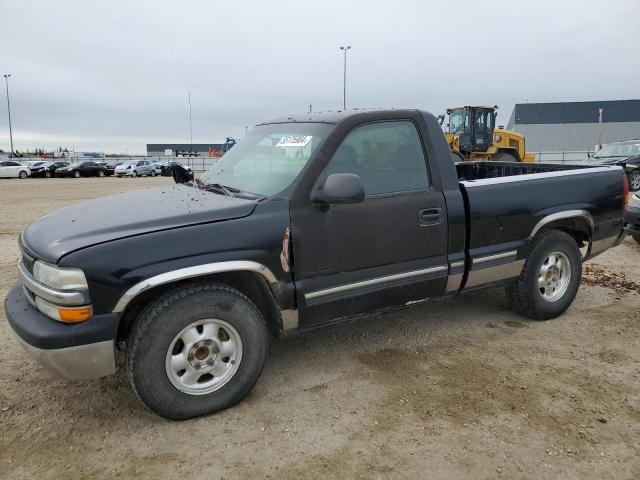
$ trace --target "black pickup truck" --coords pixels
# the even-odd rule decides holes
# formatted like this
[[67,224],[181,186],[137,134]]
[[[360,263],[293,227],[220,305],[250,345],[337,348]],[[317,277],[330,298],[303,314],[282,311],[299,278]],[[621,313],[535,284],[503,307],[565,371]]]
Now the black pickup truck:
[[250,391],[263,369],[270,334],[311,329],[365,314],[408,306],[431,299],[491,287],[505,287],[514,311],[534,320],[553,319],[571,305],[580,284],[582,262],[619,243],[624,236],[623,215],[627,184],[622,168],[487,162],[455,163],[435,116],[417,109],[317,114],[289,117],[261,124],[198,179],[186,183],[138,191],[85,202],[55,211],[29,225],[20,236],[20,283],[10,290],[4,303],[8,320],[23,346],[46,368],[69,379],[90,379],[116,372],[115,350],[126,350],[126,370],[137,394],[152,411],[169,418],[184,419],[232,406]]

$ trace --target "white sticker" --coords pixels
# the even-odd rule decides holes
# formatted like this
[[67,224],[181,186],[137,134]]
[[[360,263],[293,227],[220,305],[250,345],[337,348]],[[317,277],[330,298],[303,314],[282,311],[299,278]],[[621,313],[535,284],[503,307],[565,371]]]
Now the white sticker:
[[277,143],[276,147],[302,147],[306,146],[308,142],[312,139],[312,136],[298,135],[293,135],[287,136],[282,137],[280,141]]

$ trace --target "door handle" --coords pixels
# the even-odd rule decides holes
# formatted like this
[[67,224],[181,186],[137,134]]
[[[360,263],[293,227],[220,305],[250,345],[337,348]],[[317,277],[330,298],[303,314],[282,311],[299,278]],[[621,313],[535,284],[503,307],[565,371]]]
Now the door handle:
[[442,215],[443,213],[442,208],[430,208],[428,209],[424,209],[419,211],[419,221],[420,225],[432,225],[440,223],[442,220]]

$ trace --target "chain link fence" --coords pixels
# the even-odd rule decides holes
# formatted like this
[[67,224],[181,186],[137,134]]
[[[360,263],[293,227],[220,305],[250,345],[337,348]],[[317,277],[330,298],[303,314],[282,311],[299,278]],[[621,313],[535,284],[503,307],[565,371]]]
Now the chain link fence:
[[535,152],[536,162],[541,163],[576,163],[588,158],[591,155],[593,155],[594,151],[558,151],[556,152]]

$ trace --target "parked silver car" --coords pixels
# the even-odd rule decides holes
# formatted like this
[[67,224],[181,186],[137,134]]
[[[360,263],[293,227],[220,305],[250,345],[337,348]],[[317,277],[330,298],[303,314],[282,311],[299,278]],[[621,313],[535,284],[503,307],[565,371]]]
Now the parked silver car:
[[134,177],[146,175],[151,176],[155,176],[156,174],[155,166],[150,162],[146,160],[141,160],[137,161],[126,162],[121,164],[115,167],[114,173],[117,177],[128,176]]

